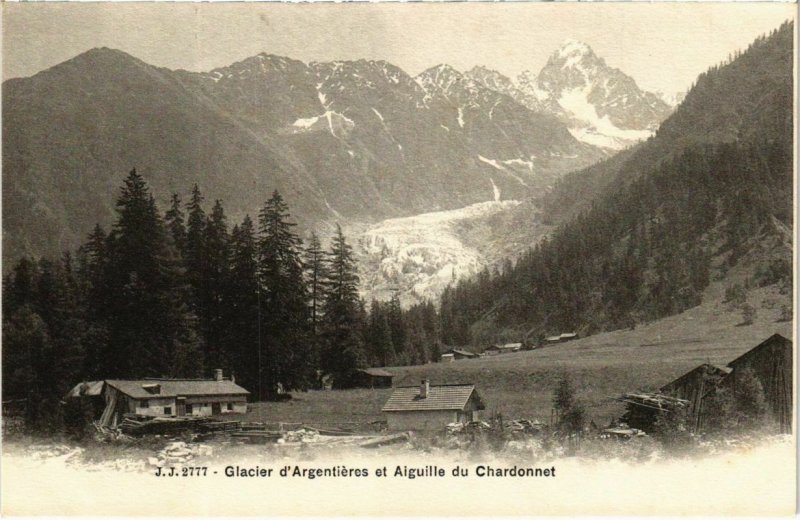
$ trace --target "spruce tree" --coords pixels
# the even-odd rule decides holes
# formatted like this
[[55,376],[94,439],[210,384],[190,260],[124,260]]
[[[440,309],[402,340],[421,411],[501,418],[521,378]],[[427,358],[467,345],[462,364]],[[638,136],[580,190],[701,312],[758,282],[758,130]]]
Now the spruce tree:
[[262,398],[273,398],[280,386],[287,389],[306,389],[313,379],[313,368],[309,338],[309,312],[301,256],[301,242],[293,229],[295,225],[290,219],[288,208],[280,194],[276,190],[259,214],[258,266],[259,290],[261,305],[261,365],[260,385]]
[[337,224],[337,230],[332,242],[327,269],[327,279],[325,280],[324,315],[322,323],[322,332],[324,344],[321,369],[333,375],[335,385],[341,388],[351,386],[356,369],[366,366],[361,311],[361,304],[358,293],[358,280],[351,246],[346,241],[340,226]]
[[108,239],[108,263],[104,284],[107,290],[106,312],[109,340],[103,361],[107,377],[182,376],[194,376],[202,373],[202,353],[200,342],[196,335],[196,319],[188,305],[189,295],[179,254],[167,237],[167,233],[145,181],[134,168],[125,180],[117,205],[118,218]]
[[226,303],[223,308],[225,319],[225,332],[222,338],[222,347],[230,359],[232,371],[244,387],[252,390],[255,395],[259,386],[259,321],[258,268],[256,257],[257,247],[253,223],[249,216],[245,216],[243,222],[232,230],[230,240],[230,266],[224,294]]

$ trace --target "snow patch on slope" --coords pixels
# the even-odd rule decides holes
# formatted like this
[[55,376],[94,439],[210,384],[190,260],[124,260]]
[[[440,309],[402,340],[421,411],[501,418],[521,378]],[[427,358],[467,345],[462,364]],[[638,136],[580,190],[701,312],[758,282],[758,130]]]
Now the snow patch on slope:
[[480,155],[478,155],[478,159],[483,162],[490,165],[499,170],[501,170],[505,171],[506,169],[503,165],[499,164],[496,160],[486,158]]
[[579,140],[595,146],[619,150],[635,142],[649,138],[653,133],[648,130],[629,130],[619,128],[612,123],[607,114],[601,118],[597,113],[596,107],[588,101],[589,87],[564,90],[557,103],[571,115],[575,123],[569,129],[570,133]]
[[499,202],[501,199],[501,194],[500,190],[496,185],[491,177],[490,176],[490,181],[492,186],[494,198],[494,201]]
[[314,132],[326,129],[335,137],[339,138],[344,137],[355,127],[354,121],[337,112],[327,110],[324,114],[307,118],[300,118],[294,121],[290,127],[293,134],[301,133]]

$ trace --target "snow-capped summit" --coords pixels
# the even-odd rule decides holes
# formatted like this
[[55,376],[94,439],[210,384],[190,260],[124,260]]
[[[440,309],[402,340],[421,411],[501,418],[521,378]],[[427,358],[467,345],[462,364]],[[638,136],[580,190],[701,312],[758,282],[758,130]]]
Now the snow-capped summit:
[[582,42],[574,40],[566,40],[553,56],[556,56],[565,62],[563,66],[571,66],[577,63],[585,57],[596,57],[590,46]]
[[519,75],[515,84],[523,96],[516,98],[531,109],[549,111],[566,123],[575,137],[584,142],[606,149],[621,149],[650,136],[661,122],[669,115],[671,108],[660,96],[640,89],[632,78],[618,69],[608,66],[603,58],[597,56],[589,45],[581,41],[568,40],[550,56],[546,64],[537,76],[528,71]]
[[446,64],[440,64],[424,71],[418,75],[416,79],[418,84],[424,89],[428,97],[432,98],[440,96],[449,99],[453,96],[458,94],[465,88],[475,87],[470,84],[471,80],[467,78],[460,72],[451,66]]

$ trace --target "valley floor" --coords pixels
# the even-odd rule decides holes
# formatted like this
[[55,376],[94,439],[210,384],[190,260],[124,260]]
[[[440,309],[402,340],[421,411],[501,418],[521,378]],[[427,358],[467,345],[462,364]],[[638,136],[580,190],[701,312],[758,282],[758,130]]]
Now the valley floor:
[[[429,379],[432,384],[453,383],[474,383],[486,403],[488,414],[499,413],[506,419],[524,418],[549,422],[553,391],[561,374],[568,373],[576,387],[577,397],[583,401],[589,416],[600,427],[623,413],[622,405],[608,398],[628,391],[657,389],[703,363],[727,364],[776,332],[792,339],[792,322],[780,321],[781,307],[791,297],[779,294],[774,287],[752,290],[750,298],[759,309],[752,325],[742,325],[742,312],[725,303],[707,303],[673,316],[628,330],[608,332],[537,350],[505,354],[494,357],[386,369],[395,374],[393,386],[417,385],[421,379]],[[276,403],[253,403],[247,420],[298,422],[326,424],[351,423],[364,425],[382,419],[380,409],[392,391],[386,389],[336,391],[315,391],[294,393],[291,401]]]

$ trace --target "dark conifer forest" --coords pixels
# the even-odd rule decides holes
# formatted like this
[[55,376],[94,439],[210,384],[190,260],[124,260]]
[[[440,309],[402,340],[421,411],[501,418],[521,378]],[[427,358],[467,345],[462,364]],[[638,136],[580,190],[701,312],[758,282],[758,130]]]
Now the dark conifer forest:
[[108,233],[97,225],[76,253],[65,253],[59,260],[22,258],[4,279],[3,368],[4,399],[26,399],[37,406],[28,408],[30,421],[57,425],[60,398],[78,381],[111,378],[171,377],[203,377],[220,367],[260,399],[275,399],[280,391],[303,390],[320,386],[322,375],[332,375],[335,387],[349,387],[355,369],[375,365],[424,363],[438,358],[438,349],[429,346],[437,340],[437,315],[432,303],[404,312],[396,299],[386,304],[372,302],[370,315],[358,293],[358,280],[352,250],[339,227],[327,251],[314,234],[306,246],[298,236],[288,208],[279,193],[275,191],[259,212],[256,223],[248,216],[230,229],[222,203],[216,200],[209,210],[197,185],[186,204],[176,194],[162,217],[144,178],[133,169],[125,179],[116,203],[118,218]]

